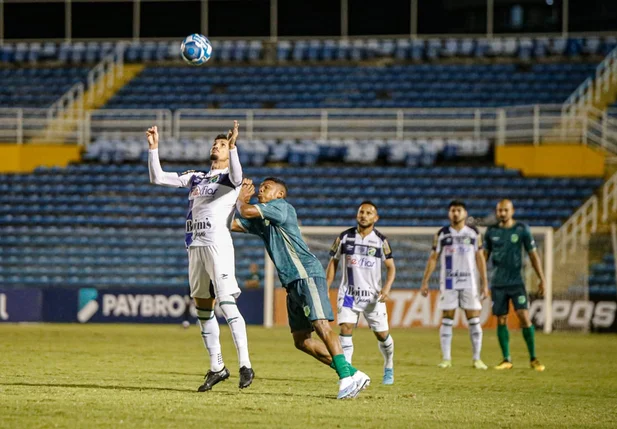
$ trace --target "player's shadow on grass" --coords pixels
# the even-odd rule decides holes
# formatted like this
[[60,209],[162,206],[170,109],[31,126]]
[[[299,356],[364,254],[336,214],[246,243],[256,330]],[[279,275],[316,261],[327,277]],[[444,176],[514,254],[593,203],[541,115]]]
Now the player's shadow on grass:
[[[267,377],[257,376],[256,379],[261,380],[279,382],[304,383],[312,384],[316,383],[320,383],[325,380],[315,379],[294,378],[282,377]],[[179,372],[175,372],[170,371],[162,373],[165,374],[181,376],[203,377],[203,374],[199,373]]]
[[94,389],[117,390],[121,390],[140,391],[144,390],[182,392],[194,392],[194,389],[186,389],[162,387],[147,387],[125,386],[108,385],[86,384],[73,384],[51,383],[0,383],[0,385],[7,386],[41,387],[77,388],[84,389]]
[[[45,387],[67,388],[90,389],[120,390],[139,391],[166,391],[198,394],[195,389],[185,389],[165,387],[147,387],[125,386],[108,385],[86,384],[43,383],[0,383],[1,386]],[[301,394],[286,392],[279,392],[257,391],[248,389],[242,391],[242,394],[287,397],[291,396],[298,397],[312,397],[326,399],[331,397],[318,394],[305,393]],[[240,393],[236,391],[231,392],[219,390],[207,394],[236,396]],[[336,395],[331,398],[335,399]]]
[[319,379],[294,378],[280,377],[273,377],[269,376],[267,377],[263,377],[259,376],[259,380],[271,381],[278,382],[304,383],[314,384],[319,383],[321,383],[325,380]]

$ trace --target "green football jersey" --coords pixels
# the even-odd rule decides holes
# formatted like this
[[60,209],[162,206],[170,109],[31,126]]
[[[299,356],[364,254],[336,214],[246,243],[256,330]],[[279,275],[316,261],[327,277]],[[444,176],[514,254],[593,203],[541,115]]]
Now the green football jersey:
[[487,228],[484,241],[485,249],[491,254],[493,265],[493,272],[491,282],[492,287],[519,286],[524,284],[522,273],[523,259],[523,248],[528,254],[536,249],[536,244],[528,226],[522,223],[517,222],[510,228],[501,227],[498,225],[494,225]]
[[297,214],[293,206],[283,199],[277,199],[255,205],[262,217],[247,219],[237,216],[236,221],[245,232],[259,236],[263,240],[266,250],[277,270],[282,285],[287,286],[295,280],[320,277],[325,279],[325,272],[320,262],[310,251],[301,234],[298,224]]

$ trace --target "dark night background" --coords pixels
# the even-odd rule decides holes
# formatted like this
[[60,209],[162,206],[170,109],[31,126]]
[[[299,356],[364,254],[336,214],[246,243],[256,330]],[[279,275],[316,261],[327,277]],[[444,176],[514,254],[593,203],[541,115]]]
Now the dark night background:
[[[418,34],[443,34],[486,33],[486,0],[417,0]],[[341,30],[340,0],[278,0],[278,36],[338,36]],[[270,0],[209,0],[209,37],[269,36],[270,24]],[[562,0],[494,0],[494,33],[562,32]],[[64,38],[64,2],[29,3],[25,1],[5,0],[3,21],[5,39],[52,38]],[[125,1],[90,3],[73,0],[72,11],[72,38],[132,38],[133,4]],[[410,0],[348,0],[349,20],[349,35],[380,35],[409,34],[411,22]],[[200,0],[151,1],[141,0],[141,37],[181,37],[201,30]],[[569,32],[617,31],[617,0],[569,0]]]

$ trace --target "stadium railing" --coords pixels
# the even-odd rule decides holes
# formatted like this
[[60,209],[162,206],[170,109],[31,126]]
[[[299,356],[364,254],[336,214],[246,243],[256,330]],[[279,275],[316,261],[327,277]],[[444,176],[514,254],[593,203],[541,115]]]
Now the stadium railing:
[[118,43],[112,52],[104,57],[88,74],[87,78],[88,98],[88,103],[92,105],[96,96],[101,96],[106,89],[112,88],[115,82],[115,76],[122,77],[124,69],[124,53],[127,46],[123,43]]
[[[243,136],[249,139],[300,139],[369,138],[373,137],[394,139],[447,137],[458,138],[489,139],[499,145],[514,143],[548,144],[553,143],[582,143],[600,147],[617,154],[617,121],[606,113],[590,115],[584,113],[566,118],[561,115],[561,105],[536,105],[498,108],[440,109],[274,109],[252,110],[219,109],[205,110],[180,109],[172,113],[166,109],[104,109],[64,116],[58,116],[62,111],[58,105],[50,114],[50,109],[0,108],[0,138],[6,142],[24,143],[40,134],[53,120],[57,126],[57,135],[52,126],[47,129],[47,139],[56,138],[66,143],[76,143],[87,146],[93,140],[110,134],[129,137],[143,134],[144,126],[159,122],[163,131],[179,139],[202,137],[217,133],[227,128],[230,120],[237,119],[242,122]],[[70,121],[74,128],[66,135],[66,127],[61,126],[61,121]],[[65,107],[75,102],[76,98],[67,97]],[[145,120],[136,121],[136,116]]]
[[611,90],[611,85],[617,85],[617,48],[614,48],[596,68],[595,76],[587,78],[572,94],[564,103],[563,108],[564,114],[575,116],[581,113],[580,112],[601,102],[602,96]]
[[594,195],[587,200],[555,233],[554,241],[555,245],[555,254],[563,264],[568,263],[568,257],[572,255],[577,250],[579,245],[587,245],[589,235],[596,232],[598,223],[598,210],[599,204],[598,197]]
[[617,173],[615,173],[606,181],[602,189],[602,222],[608,222],[609,216],[617,211]]

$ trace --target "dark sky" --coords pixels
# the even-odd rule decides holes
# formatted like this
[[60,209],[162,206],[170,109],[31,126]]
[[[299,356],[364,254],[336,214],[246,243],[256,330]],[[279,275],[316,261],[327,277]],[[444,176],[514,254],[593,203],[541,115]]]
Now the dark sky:
[[[420,34],[482,33],[486,31],[486,0],[418,0],[418,29]],[[340,0],[279,0],[278,27],[280,36],[335,36],[341,34]],[[270,0],[209,0],[209,37],[254,36],[268,36],[270,27]],[[6,39],[40,38],[64,38],[64,2],[27,3],[22,0],[5,0],[3,19]],[[132,37],[133,3],[124,1],[95,3],[73,0],[72,13],[72,35],[76,38],[128,38]],[[561,32],[561,12],[562,0],[495,0],[494,27],[496,32]],[[169,1],[156,1],[141,0],[141,37],[182,37],[201,30],[201,6],[199,0]],[[409,34],[410,29],[410,0],[349,0],[349,35]],[[570,31],[617,31],[617,0],[570,0]],[[523,20],[516,24],[517,15]]]

